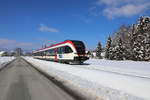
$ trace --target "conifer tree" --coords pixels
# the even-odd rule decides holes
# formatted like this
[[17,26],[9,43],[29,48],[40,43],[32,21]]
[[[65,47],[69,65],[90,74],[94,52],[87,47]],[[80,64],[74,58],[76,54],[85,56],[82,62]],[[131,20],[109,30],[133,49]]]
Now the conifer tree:
[[113,57],[114,55],[113,59],[116,60],[125,60],[126,58],[127,52],[121,38],[119,38],[117,45],[114,47],[113,52]]
[[148,17],[140,17],[139,21],[137,25],[135,25],[135,30],[132,34],[132,44],[133,42],[132,49],[132,56],[133,60],[138,61],[150,60],[149,56],[150,54],[149,55],[150,51],[150,34],[149,30],[150,26],[150,20],[149,22],[150,18]]
[[97,46],[96,52],[96,56],[100,59],[102,58],[101,54],[102,50],[102,46],[100,42],[99,42]]
[[145,33],[147,36],[146,40],[144,41],[146,41],[145,44],[146,44],[145,47],[146,51],[145,55],[145,59],[146,61],[150,61],[150,17],[149,17],[146,19],[145,20],[146,25],[145,30],[146,32]]
[[112,59],[112,54],[111,56],[112,50],[112,40],[110,36],[109,36],[107,40],[107,42],[105,52],[105,58],[108,59]]

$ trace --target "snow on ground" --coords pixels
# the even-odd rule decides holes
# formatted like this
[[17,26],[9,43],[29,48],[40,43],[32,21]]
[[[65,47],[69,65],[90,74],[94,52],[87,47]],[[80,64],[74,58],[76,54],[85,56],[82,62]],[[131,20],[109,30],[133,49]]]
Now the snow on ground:
[[150,100],[150,94],[149,96],[150,90],[150,62],[144,62],[124,61],[117,61],[101,60],[91,59],[87,61],[85,65],[70,65],[57,63],[55,62],[40,60],[28,57],[25,58],[25,59],[43,71],[62,80],[63,80],[64,83],[74,86],[79,87],[75,89],[77,90],[83,94],[85,95],[90,93],[89,97],[92,96],[96,98],[97,99],[102,98],[105,100]]
[[117,61],[105,60],[92,59],[88,60],[84,63],[87,63],[91,65],[92,66],[87,66],[87,68],[92,69],[105,71],[112,72],[120,74],[123,74],[131,76],[144,77],[142,78],[146,77],[144,78],[150,78],[150,62],[146,62],[142,61],[144,62],[127,61]]
[[0,57],[0,69],[8,63],[14,59],[16,58],[14,57]]

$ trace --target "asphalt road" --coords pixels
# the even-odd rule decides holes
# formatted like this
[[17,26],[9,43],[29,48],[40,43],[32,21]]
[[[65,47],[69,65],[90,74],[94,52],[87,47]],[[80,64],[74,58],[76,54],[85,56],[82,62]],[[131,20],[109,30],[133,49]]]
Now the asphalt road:
[[7,66],[7,67],[0,71],[0,100],[75,100],[73,97],[68,94],[58,87],[45,77],[38,72],[22,59],[18,58],[16,60]]

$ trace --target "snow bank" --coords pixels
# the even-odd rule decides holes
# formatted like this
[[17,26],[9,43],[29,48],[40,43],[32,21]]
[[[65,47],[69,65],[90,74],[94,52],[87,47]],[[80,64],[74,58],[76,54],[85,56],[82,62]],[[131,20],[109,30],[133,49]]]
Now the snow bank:
[[27,57],[25,59],[43,71],[61,80],[66,84],[70,86],[75,86],[76,88],[75,89],[83,95],[87,95],[95,97],[95,99],[114,100],[150,100],[150,94],[149,96],[150,90],[150,80],[149,76],[150,70],[149,71],[150,63],[148,62],[138,62],[126,61],[120,62],[116,61],[98,60],[93,59],[91,60],[86,61],[87,65],[72,65],[62,64],[54,62],[40,60]]
[[0,69],[8,63],[14,59],[16,58],[14,57],[0,57]]

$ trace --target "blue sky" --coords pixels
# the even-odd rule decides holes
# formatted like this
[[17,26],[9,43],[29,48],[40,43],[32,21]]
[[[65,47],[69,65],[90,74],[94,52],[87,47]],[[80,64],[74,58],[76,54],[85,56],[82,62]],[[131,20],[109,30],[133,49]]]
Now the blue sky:
[[148,17],[150,14],[150,4],[149,0],[0,0],[0,48],[7,48],[11,49],[17,47],[21,47],[25,49],[33,49],[41,47],[42,44],[48,44],[55,43],[63,41],[67,39],[81,40],[85,42],[87,49],[94,49],[96,46],[98,41],[102,42],[104,46],[108,36],[118,29],[120,25],[125,24],[129,25],[135,23],[139,16],[147,15]]

